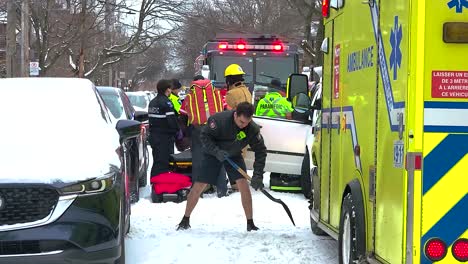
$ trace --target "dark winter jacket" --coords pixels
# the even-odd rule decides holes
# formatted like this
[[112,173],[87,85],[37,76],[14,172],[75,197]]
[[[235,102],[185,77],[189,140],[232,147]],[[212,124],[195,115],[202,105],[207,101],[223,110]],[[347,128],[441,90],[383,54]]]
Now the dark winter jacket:
[[179,129],[176,113],[174,109],[173,105],[169,98],[163,94],[159,94],[149,103],[148,114],[149,120],[150,134],[176,134]]
[[242,149],[249,145],[255,153],[254,171],[254,175],[258,175],[263,176],[266,158],[267,154],[264,142],[260,132],[260,127],[255,122],[251,121],[247,127],[241,129],[234,123],[234,111],[223,111],[225,112],[216,113],[208,119],[207,125],[204,126],[201,132],[200,138],[202,143],[204,152],[215,156],[220,150],[226,151],[231,157],[236,156],[241,156]]

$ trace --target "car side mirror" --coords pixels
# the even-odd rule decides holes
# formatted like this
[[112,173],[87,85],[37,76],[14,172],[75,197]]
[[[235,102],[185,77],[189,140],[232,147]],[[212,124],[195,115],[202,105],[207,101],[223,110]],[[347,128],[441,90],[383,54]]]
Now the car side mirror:
[[305,93],[303,94],[307,95],[309,89],[308,88],[308,79],[307,75],[303,74],[291,74],[288,79],[287,84],[286,91],[286,95],[289,101],[292,101],[293,98],[300,93]]
[[311,100],[309,96],[306,95],[308,94],[303,93],[299,93],[293,98],[292,103],[292,105],[294,110],[292,115],[294,120],[301,121],[301,122],[310,123],[309,117],[311,112],[310,110]]
[[134,120],[141,122],[149,121],[148,120],[148,112],[144,111],[135,111],[134,116]]
[[116,125],[116,129],[118,132],[120,137],[120,141],[121,143],[129,139],[134,138],[139,136],[141,132],[141,122],[133,120],[129,120],[123,119],[125,120],[119,120]]

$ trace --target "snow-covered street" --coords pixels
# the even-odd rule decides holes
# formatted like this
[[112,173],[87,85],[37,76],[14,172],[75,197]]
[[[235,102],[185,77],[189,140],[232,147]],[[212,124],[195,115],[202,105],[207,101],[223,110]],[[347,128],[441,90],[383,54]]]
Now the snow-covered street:
[[[260,192],[253,192],[254,222],[261,230],[254,232],[247,232],[245,218],[240,199],[240,193],[234,193],[227,197],[219,198],[214,194],[205,194],[204,198],[200,200],[191,217],[191,229],[183,231],[176,231],[176,226],[183,216],[186,202],[178,203],[152,203],[150,196],[150,187],[148,186],[140,191],[140,201],[132,206],[131,223],[131,229],[126,241],[126,261],[131,264],[156,263],[168,264],[175,263],[192,263],[196,264],[225,263],[286,263],[290,264],[299,263],[313,263],[328,264],[338,263],[337,250],[337,242],[328,236],[320,237],[313,235],[310,229],[308,203],[302,194],[281,193],[268,190],[274,197],[281,199],[289,206],[297,226],[293,226],[281,205],[273,202]],[[268,172],[264,178],[264,184],[268,186]]]

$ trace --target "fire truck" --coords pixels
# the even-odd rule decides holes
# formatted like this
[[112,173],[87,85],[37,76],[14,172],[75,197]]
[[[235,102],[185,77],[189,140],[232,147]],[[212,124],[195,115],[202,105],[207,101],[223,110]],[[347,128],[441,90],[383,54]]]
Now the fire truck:
[[453,263],[468,262],[468,9],[468,0],[378,0],[359,1],[323,0],[323,8],[325,36],[322,46],[324,56],[321,110],[320,121],[314,129],[315,135],[312,157],[317,167],[312,171],[313,191],[310,208],[311,228],[315,234],[328,234],[339,241],[339,263]]
[[[231,64],[239,64],[246,73],[245,82],[252,93],[254,106],[263,97],[268,90],[273,79],[279,80],[282,85],[280,92],[290,100],[300,92],[287,93],[287,83],[291,74],[299,74],[303,52],[299,48],[297,44],[291,43],[275,35],[257,34],[238,34],[222,33],[216,35],[215,39],[207,42],[202,49],[201,54],[196,60],[195,65],[196,74],[200,74],[207,78],[211,79],[217,88],[226,88],[224,73],[226,67]],[[310,155],[306,153],[306,135],[310,134],[311,126],[310,120],[290,120],[260,116],[254,116],[254,121],[262,127],[262,135],[267,146],[268,152],[265,170],[271,172],[270,183],[270,189],[281,191],[303,192],[307,197],[311,190],[311,180],[309,175],[310,169],[301,170],[304,159]],[[254,153],[248,149],[246,157],[247,168],[252,168],[254,159]],[[307,87],[303,93],[307,93]]]
[[247,74],[244,76],[246,85],[253,91],[256,87],[261,88],[269,85],[272,79],[279,79],[285,91],[287,79],[291,73],[298,73],[300,65],[301,53],[297,44],[287,42],[276,35],[254,34],[218,33],[214,39],[207,42],[204,46],[199,57],[197,57],[195,64],[195,69],[196,73],[212,80],[214,85],[218,88],[226,87],[224,75],[224,71],[227,66],[231,64],[239,64]]

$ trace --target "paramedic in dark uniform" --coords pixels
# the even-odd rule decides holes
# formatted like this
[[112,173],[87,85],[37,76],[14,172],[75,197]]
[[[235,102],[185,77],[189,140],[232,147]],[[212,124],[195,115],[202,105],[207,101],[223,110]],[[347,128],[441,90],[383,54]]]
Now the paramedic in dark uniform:
[[153,165],[151,171],[151,177],[155,176],[161,173],[169,171],[169,156],[174,150],[174,144],[175,136],[179,129],[176,114],[172,103],[168,97],[171,93],[172,81],[162,79],[157,84],[158,95],[150,102],[148,110],[150,137],[150,144],[152,149],[153,159]]
[[255,153],[254,170],[251,185],[255,190],[264,188],[263,181],[263,177],[266,158],[267,154],[265,145],[260,132],[260,128],[252,119],[254,108],[252,104],[247,102],[242,102],[237,105],[236,110],[224,111],[211,116],[208,120],[207,125],[203,127],[200,137],[204,149],[202,164],[203,173],[196,179],[188,196],[185,213],[182,220],[179,224],[177,230],[190,228],[189,219],[191,214],[199,199],[202,192],[207,184],[216,184],[218,177],[220,168],[223,164],[231,181],[235,181],[241,194],[241,199],[247,221],[247,231],[258,230],[253,221],[252,199],[250,189],[246,179],[226,161],[226,157],[229,157],[245,171],[246,167],[242,154],[242,149],[249,145]]

